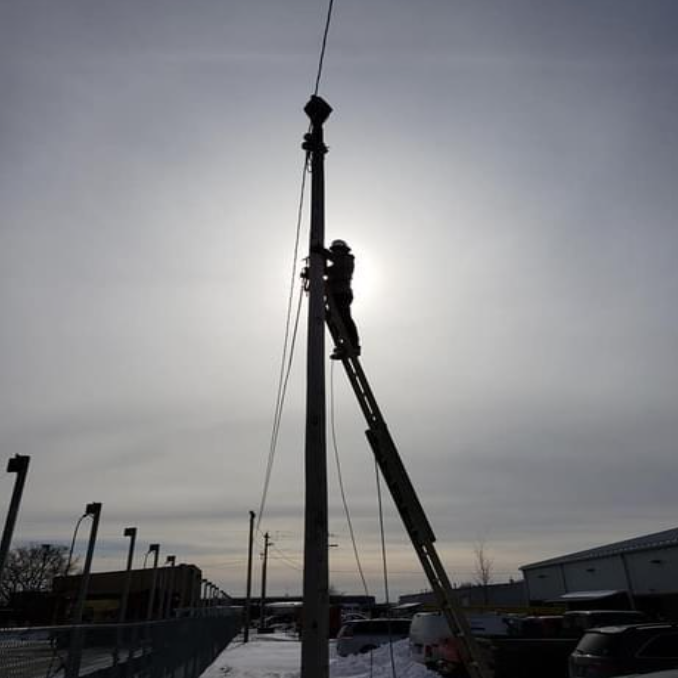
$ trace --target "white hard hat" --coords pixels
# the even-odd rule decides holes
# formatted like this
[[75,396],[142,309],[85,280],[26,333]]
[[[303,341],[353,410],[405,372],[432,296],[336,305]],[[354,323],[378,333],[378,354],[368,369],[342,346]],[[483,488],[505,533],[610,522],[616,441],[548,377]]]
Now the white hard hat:
[[340,239],[337,239],[331,242],[330,249],[332,250],[339,249],[350,250],[350,248],[346,242],[345,241]]

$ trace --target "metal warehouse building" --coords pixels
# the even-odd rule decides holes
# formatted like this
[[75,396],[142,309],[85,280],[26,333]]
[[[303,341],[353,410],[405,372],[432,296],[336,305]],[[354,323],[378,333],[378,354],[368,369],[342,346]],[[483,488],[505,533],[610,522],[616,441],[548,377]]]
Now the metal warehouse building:
[[678,527],[663,531],[538,562],[521,567],[525,579],[528,597],[532,605],[556,602],[582,608],[632,607],[652,614],[678,619]]

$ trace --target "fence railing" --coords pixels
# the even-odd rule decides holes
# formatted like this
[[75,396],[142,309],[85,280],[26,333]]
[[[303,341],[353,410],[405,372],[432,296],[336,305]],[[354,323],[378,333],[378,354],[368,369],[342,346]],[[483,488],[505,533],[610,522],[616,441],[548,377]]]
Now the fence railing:
[[101,624],[0,629],[0,678],[197,678],[204,670],[240,631],[241,621],[240,613],[235,611],[231,613],[140,623],[116,624]]

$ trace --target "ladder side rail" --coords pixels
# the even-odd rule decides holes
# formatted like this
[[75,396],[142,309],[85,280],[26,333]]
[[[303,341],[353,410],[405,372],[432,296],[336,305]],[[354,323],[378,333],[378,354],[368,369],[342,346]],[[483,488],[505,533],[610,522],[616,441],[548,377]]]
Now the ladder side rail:
[[455,596],[451,585],[434,546],[435,536],[379,408],[366,376],[346,337],[345,329],[337,312],[332,298],[329,294],[326,298],[328,310],[326,321],[336,347],[345,349],[346,354],[342,361],[350,382],[369,427],[366,434],[378,465],[390,491],[413,546],[450,628],[459,642],[460,656],[470,678],[490,678],[492,674],[471,631],[469,623]]
[[455,637],[460,640],[459,649],[462,660],[472,678],[488,678],[491,674],[472,633],[467,619],[458,602],[441,561],[434,546],[435,536],[386,425],[382,422],[378,430],[370,429],[366,433],[379,467],[386,482],[414,547],[440,606]]
[[422,507],[386,425],[382,422],[378,430],[369,429],[366,434],[378,464],[401,516],[411,536],[416,535],[420,541],[435,542],[435,535]]
[[[472,632],[470,624],[460,604],[448,578],[447,573],[441,562],[435,547],[431,544],[428,549],[428,559],[438,581],[438,586],[434,591],[441,609],[451,629],[457,629],[459,634],[465,639],[460,646],[463,658],[466,653],[476,671],[476,675],[482,678],[491,675],[483,654]],[[469,662],[465,657],[464,664],[468,666]]]
[[326,295],[326,304],[327,310],[326,321],[336,347],[345,351],[345,356],[342,360],[350,380],[369,425],[383,419],[376,400],[372,392],[367,379],[349,341],[346,337],[346,331],[335,304],[334,300],[331,295]]

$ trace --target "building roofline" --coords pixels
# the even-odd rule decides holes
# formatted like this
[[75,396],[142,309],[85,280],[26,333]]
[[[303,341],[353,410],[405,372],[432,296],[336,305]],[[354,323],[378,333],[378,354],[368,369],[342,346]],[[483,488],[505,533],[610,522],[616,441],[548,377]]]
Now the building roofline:
[[585,550],[524,565],[518,568],[522,571],[543,567],[587,560],[644,551],[678,546],[678,527],[659,532],[641,536]]

